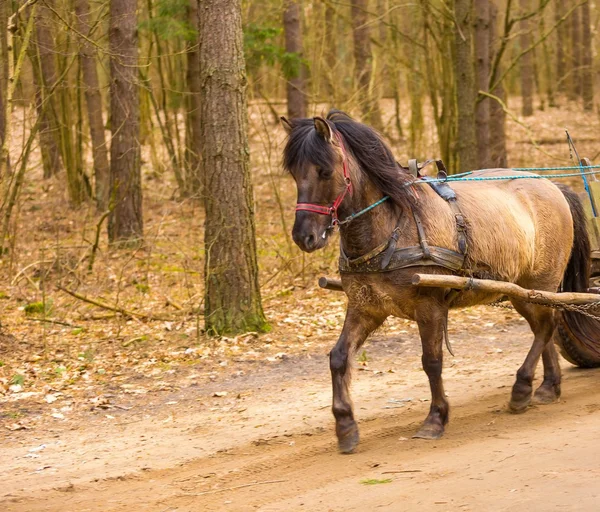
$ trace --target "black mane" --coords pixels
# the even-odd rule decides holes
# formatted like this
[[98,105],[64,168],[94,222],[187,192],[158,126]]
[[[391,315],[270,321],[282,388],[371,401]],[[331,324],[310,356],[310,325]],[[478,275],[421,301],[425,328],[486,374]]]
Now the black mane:
[[[344,112],[331,109],[326,119],[333,131],[341,135],[347,151],[351,152],[364,173],[383,194],[387,195],[401,208],[416,207],[410,184],[415,180],[412,176],[400,168],[388,146],[377,132],[371,128],[354,120]],[[292,172],[297,170],[307,162],[322,168],[331,168],[336,158],[332,145],[328,143],[315,131],[313,118],[291,120],[292,129],[283,154],[283,165],[286,170]]]

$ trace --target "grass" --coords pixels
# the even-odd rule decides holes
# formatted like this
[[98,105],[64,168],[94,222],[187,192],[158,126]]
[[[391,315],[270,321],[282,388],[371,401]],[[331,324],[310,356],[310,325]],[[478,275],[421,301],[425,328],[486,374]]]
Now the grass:
[[375,485],[391,483],[393,479],[364,479],[359,482],[363,485]]

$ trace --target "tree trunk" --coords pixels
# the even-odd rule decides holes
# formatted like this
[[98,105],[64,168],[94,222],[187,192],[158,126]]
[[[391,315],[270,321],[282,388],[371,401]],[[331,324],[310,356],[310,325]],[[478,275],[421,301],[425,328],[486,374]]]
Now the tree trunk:
[[458,119],[457,136],[457,153],[460,171],[469,171],[477,168],[477,146],[475,128],[475,103],[476,99],[474,61],[472,48],[471,0],[454,0],[455,19],[457,26],[455,30],[455,76],[457,96]]
[[[477,79],[477,86],[479,91],[488,92],[490,69],[490,0],[474,0],[475,18],[475,44]],[[478,157],[478,167],[484,168],[489,166],[490,156],[490,134],[489,130],[490,112],[490,104],[491,100],[486,96],[479,94],[477,98],[476,109],[476,121]]]
[[[188,112],[186,120],[186,194],[190,196],[199,196],[201,189],[201,175],[200,171],[201,161],[201,106],[200,102],[201,90],[198,44],[198,36],[189,41],[187,51],[187,71],[186,78],[189,95],[187,100]],[[188,13],[190,25],[197,30],[198,26],[198,0],[190,0]]]
[[570,83],[571,85],[568,92],[570,100],[577,100],[581,94],[581,36],[580,32],[581,28],[580,17],[580,12],[578,8],[572,11],[570,27],[571,29],[572,57],[572,70]]
[[[288,118],[305,118],[307,111],[307,102],[305,72],[305,67],[301,61],[296,68],[288,71],[286,88],[288,109]],[[285,36],[285,48],[287,53],[296,55],[302,60],[303,50],[301,12],[300,4],[298,0],[286,0],[283,16],[283,20]]]
[[137,25],[136,14],[137,0],[110,0],[109,39],[111,83],[110,91],[111,99],[110,197],[111,212],[109,216],[108,233],[110,242],[140,242],[143,233],[140,145],[138,70]]
[[592,111],[594,104],[593,70],[592,47],[592,41],[590,21],[590,4],[588,0],[581,7],[582,44],[582,79],[581,83],[584,108],[587,111]]
[[[506,104],[506,94],[504,86],[501,81],[490,93],[498,99],[492,99],[490,103],[490,122],[489,126],[490,134],[490,167],[495,168],[495,167],[504,168],[508,167],[505,126],[506,116],[502,103]],[[498,9],[493,1],[490,6],[490,62],[494,61],[494,58],[498,49],[497,31],[498,13]],[[500,77],[503,74],[501,62],[497,73]]]
[[[8,43],[7,34],[8,14],[9,2],[5,1],[0,1],[0,149],[3,145],[6,134],[6,109],[8,78]],[[10,174],[10,160],[9,157],[6,163],[7,174]],[[0,174],[0,181],[5,177]],[[0,167],[2,167],[1,162]]]
[[327,91],[332,103],[332,107],[338,107],[339,91],[340,85],[338,82],[338,77],[336,72],[337,56],[337,45],[336,30],[335,26],[336,22],[335,11],[330,2],[326,2],[325,7],[325,57],[326,69]]
[[267,327],[261,304],[256,250],[253,196],[249,168],[248,128],[246,94],[246,73],[244,55],[240,0],[199,0],[199,45],[202,92],[201,100],[202,160],[205,194],[205,328],[208,333],[217,334],[264,331]]
[[[55,86],[57,77],[56,70],[54,44],[49,26],[51,13],[50,9],[42,2],[38,8],[35,21],[37,50],[32,47],[32,65],[36,67],[38,72],[34,72],[34,78],[36,89],[36,105],[38,113],[41,117],[40,128],[40,144],[44,173],[44,178],[49,178],[58,173],[63,169],[60,151],[58,146],[59,132],[57,121],[57,110],[55,92],[49,93]],[[50,103],[44,110],[41,104],[46,101]]]
[[[533,53],[530,51],[520,57],[520,73],[521,85],[522,107],[522,116],[527,117],[533,115],[533,90],[534,82]],[[522,52],[526,50],[532,46],[531,28],[531,24],[529,19],[520,22],[520,28],[521,32],[520,41],[520,48]],[[530,0],[520,0],[521,16],[530,13],[531,9]]]
[[[557,89],[559,93],[564,93],[566,89],[566,80],[567,68],[565,56],[565,49],[568,45],[568,23],[561,23],[556,30],[556,73]],[[555,23],[559,22],[565,12],[565,5],[564,0],[555,0]]]
[[367,14],[368,6],[367,0],[351,0],[351,8],[354,48],[355,70],[355,81],[358,88],[357,97],[362,99],[360,104],[363,117],[362,121],[378,130],[382,130],[382,125],[381,114],[377,100],[378,95],[374,94],[372,80],[373,59],[371,47],[370,31]]
[[[95,198],[98,210],[103,211],[108,208],[110,174],[109,170],[108,155],[104,130],[102,102],[99,85],[94,47],[87,39],[81,37],[80,44],[80,57],[83,79],[94,166],[95,188]],[[76,15],[78,19],[78,30],[87,38],[91,37],[91,28],[89,16],[89,0],[77,0],[75,7]]]

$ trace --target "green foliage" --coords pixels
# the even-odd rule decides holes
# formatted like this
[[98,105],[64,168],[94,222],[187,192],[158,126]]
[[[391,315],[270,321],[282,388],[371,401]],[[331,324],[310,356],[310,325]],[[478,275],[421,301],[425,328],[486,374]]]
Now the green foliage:
[[27,304],[24,308],[25,313],[28,315],[44,314],[49,315],[52,309],[52,301],[50,300],[45,303],[41,302],[34,302]]
[[135,286],[138,292],[145,294],[149,292],[150,290],[150,286],[146,284],[140,283],[139,283],[135,285]]
[[188,22],[188,16],[187,11],[189,4],[189,0],[159,0],[156,4],[156,15],[150,19],[140,23],[140,29],[150,31],[156,33],[160,39],[165,40],[180,38],[187,41],[192,41],[196,38],[197,34],[196,28]]
[[244,28],[244,40],[246,64],[249,71],[256,71],[263,63],[272,66],[276,64],[280,64],[285,78],[289,80],[298,76],[302,65],[307,63],[296,53],[286,52],[284,47],[280,45],[277,41],[283,30],[282,28],[258,25],[259,24],[250,24]]
[[358,357],[358,362],[360,362],[364,363],[368,362],[368,358],[367,355],[366,350],[363,350],[361,354]]
[[365,479],[360,481],[361,484],[366,485],[374,485],[391,483],[393,481],[390,479],[385,479],[381,480],[377,479]]
[[12,385],[18,385],[22,386],[24,384],[25,378],[24,376],[19,374],[14,374],[10,381],[11,386]]

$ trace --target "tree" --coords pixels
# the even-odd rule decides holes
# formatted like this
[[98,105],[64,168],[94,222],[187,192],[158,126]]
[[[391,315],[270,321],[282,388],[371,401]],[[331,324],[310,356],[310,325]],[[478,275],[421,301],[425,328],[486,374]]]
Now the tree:
[[[187,99],[186,134],[186,195],[195,196],[199,194],[201,187],[201,179],[200,168],[201,156],[200,152],[201,144],[201,106],[200,101],[201,89],[198,44],[197,33],[187,44],[187,69],[186,76],[188,95]],[[190,26],[197,29],[198,23],[198,0],[189,0],[188,17]]]
[[[533,56],[532,51],[528,51],[521,56],[520,63],[521,94],[522,98],[522,115],[526,117],[533,115],[533,89],[534,81]],[[520,23],[521,34],[520,38],[521,52],[524,52],[532,46],[532,41],[530,19],[525,17]],[[520,0],[521,16],[527,16],[530,12],[530,0]]]
[[[564,92],[566,88],[566,82],[567,68],[565,54],[565,48],[567,48],[568,34],[568,25],[565,23],[560,23],[557,28],[556,35],[556,72],[557,88],[559,92]],[[555,23],[559,23],[565,12],[565,4],[563,0],[555,0]]]
[[572,65],[570,79],[570,86],[568,92],[569,99],[576,100],[581,96],[581,55],[582,51],[581,42],[581,33],[580,14],[579,9],[574,9],[570,19],[571,37]]
[[110,174],[109,173],[108,152],[105,140],[102,101],[99,85],[94,48],[89,40],[92,36],[90,23],[89,0],[77,0],[75,6],[76,15],[78,20],[78,30],[83,36],[80,41],[80,49],[79,53],[82,71],[85,94],[94,168],[95,186],[95,198],[98,209],[104,211],[108,207]]
[[[51,0],[46,4],[42,2],[37,10],[35,24],[37,46],[31,47],[30,58],[34,71],[33,75],[36,92],[36,107],[40,121],[39,137],[44,174],[44,178],[48,178],[60,172],[63,168],[60,150],[57,142],[59,138],[59,131],[57,119],[58,108],[56,102],[55,89],[57,77],[56,71],[54,43],[50,26],[51,12],[47,5],[53,5]],[[44,106],[45,101],[49,103]]]
[[205,187],[205,327],[207,332],[217,334],[263,331],[267,326],[262,308],[259,288],[255,233],[253,196],[249,170],[249,153],[247,128],[246,76],[243,41],[240,0],[201,0],[199,4],[199,47],[202,90],[201,103],[202,165]]
[[[477,86],[480,91],[488,92],[490,69],[490,0],[474,0],[475,18],[475,44],[477,79]],[[490,98],[479,93],[477,99],[475,117],[476,117],[478,160],[478,167],[488,167],[490,158],[490,133],[489,129],[490,115]]]
[[588,0],[581,7],[582,45],[582,78],[581,85],[583,101],[585,110],[589,111],[593,110],[594,102],[593,72],[592,45],[592,41],[590,21],[590,4]]
[[455,80],[457,95],[458,121],[457,136],[457,154],[461,171],[477,169],[477,148],[475,128],[475,104],[476,98],[474,64],[472,49],[471,0],[454,0],[454,10],[456,26],[455,33]]
[[[8,2],[0,2],[0,149],[4,144],[6,124],[6,108],[8,79],[8,40],[7,35],[8,13]],[[10,161],[8,158],[6,165],[9,174],[10,172]],[[0,179],[4,178],[0,173]],[[2,164],[0,161],[0,168]],[[0,158],[3,158],[1,154]]]
[[[495,167],[504,168],[508,167],[508,162],[506,144],[506,134],[505,129],[506,113],[504,109],[507,100],[505,88],[502,81],[499,81],[491,92],[495,98],[490,103],[489,120],[490,142],[490,167]],[[493,62],[498,51],[498,35],[497,31],[498,9],[493,1],[490,6],[490,45],[489,49],[490,57],[490,62]],[[503,71],[501,61],[497,74],[501,75]]]
[[301,12],[299,0],[286,0],[284,7],[283,21],[285,37],[285,49],[288,54],[292,54],[299,57],[296,61],[297,64],[292,69],[288,70],[286,89],[287,94],[288,114],[289,118],[305,118],[307,111],[307,102],[305,72],[304,66],[301,59],[303,51],[301,17]]
[[372,74],[372,63],[373,59],[371,47],[371,39],[370,30],[367,17],[367,0],[352,0],[351,5],[352,25],[354,49],[355,71],[355,78],[358,89],[358,97],[361,98],[361,108],[363,117],[362,121],[373,126],[373,127],[381,131],[382,125],[381,114],[377,100],[378,95],[373,93]]
[[140,149],[139,136],[139,100],[137,59],[138,55],[137,40],[136,0],[110,0],[109,39],[111,83],[110,89],[111,109],[110,201],[111,212],[109,216],[108,233],[110,242],[135,242],[140,240],[143,234]]

